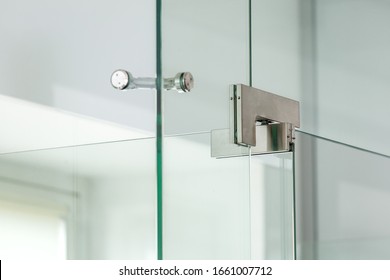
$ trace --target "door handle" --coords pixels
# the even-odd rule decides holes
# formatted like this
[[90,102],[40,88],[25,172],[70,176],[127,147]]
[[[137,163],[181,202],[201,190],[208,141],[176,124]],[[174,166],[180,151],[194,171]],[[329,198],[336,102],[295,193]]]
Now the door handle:
[[[120,69],[113,72],[111,76],[111,85],[115,88],[119,90],[142,89],[156,89],[157,82],[156,78],[146,77],[140,77],[136,78],[129,72],[125,70]],[[163,88],[166,90],[175,90],[179,93],[190,92],[194,85],[194,80],[193,75],[189,72],[179,72],[172,78],[163,79]]]

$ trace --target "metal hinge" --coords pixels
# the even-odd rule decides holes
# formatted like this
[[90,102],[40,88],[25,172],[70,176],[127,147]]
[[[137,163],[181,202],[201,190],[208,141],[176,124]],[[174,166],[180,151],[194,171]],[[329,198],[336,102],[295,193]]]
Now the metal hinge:
[[212,130],[211,153],[213,157],[222,157],[248,155],[248,147],[251,147],[251,154],[264,154],[291,151],[295,140],[294,132],[300,125],[299,102],[297,101],[241,84],[230,86],[230,129]]

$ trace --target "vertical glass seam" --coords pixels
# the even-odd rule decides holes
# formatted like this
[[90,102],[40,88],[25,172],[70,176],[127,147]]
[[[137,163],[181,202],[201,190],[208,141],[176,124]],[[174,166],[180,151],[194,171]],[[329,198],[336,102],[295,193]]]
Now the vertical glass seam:
[[[251,192],[252,184],[252,171],[251,173],[252,165],[252,154],[251,147],[249,147],[249,152],[248,156],[249,164],[249,192],[248,196],[249,200],[249,258],[253,260],[252,243],[252,196]],[[252,1],[248,0],[248,5],[249,23],[248,21],[249,27],[249,80],[249,86],[252,86]]]
[[293,260],[297,260],[297,247],[296,249],[297,243],[297,233],[296,228],[297,230],[297,225],[296,218],[297,220],[296,211],[296,157],[295,144],[291,144],[292,152],[292,158],[293,156],[292,165],[292,172],[293,176],[292,181],[293,179],[292,186],[292,209],[293,213],[292,214],[293,222],[292,227],[293,225],[293,238],[292,236],[293,244],[293,249],[292,247],[293,253]]
[[[318,195],[318,176],[317,165],[318,161],[317,148],[317,141],[314,141],[312,149],[312,159],[315,164],[313,165],[314,167],[312,171],[313,173],[313,199],[313,249],[313,253],[314,259],[319,260],[319,209],[318,204],[319,200]],[[310,5],[311,10],[312,24],[311,32],[312,48],[313,52],[312,56],[313,64],[313,72],[314,70],[313,79],[313,90],[315,101],[315,107],[314,109],[318,111],[318,78],[317,51],[317,32],[316,34],[317,26],[317,1],[313,0],[311,7]],[[314,122],[318,125],[318,116],[316,113],[313,117],[315,118]]]
[[249,204],[248,210],[249,218],[249,259],[254,259],[253,255],[252,244],[252,152],[251,147],[248,147],[249,167],[249,185],[248,183],[249,190],[248,194]]
[[252,0],[249,0],[249,86],[253,87],[252,82]]
[[161,12],[162,0],[156,0],[156,72],[157,76],[156,81],[156,147],[157,189],[157,259],[162,261],[163,257],[163,197],[162,193],[163,189],[163,119],[162,105],[163,107],[162,86],[162,65],[161,46],[162,42],[161,37]]

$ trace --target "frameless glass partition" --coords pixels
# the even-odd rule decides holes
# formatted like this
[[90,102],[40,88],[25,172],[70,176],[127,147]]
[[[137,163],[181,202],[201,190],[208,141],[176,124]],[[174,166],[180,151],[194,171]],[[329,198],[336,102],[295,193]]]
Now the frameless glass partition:
[[315,1],[283,0],[251,0],[251,28],[252,86],[300,101],[301,117],[301,132],[297,133],[296,186],[296,199],[298,203],[297,228],[298,258],[311,259],[388,259],[388,231],[385,220],[388,212],[387,185],[386,171],[389,167],[390,150],[387,141],[390,135],[388,103],[390,97],[389,60],[388,51],[390,44],[387,27],[390,23],[390,7],[386,1],[319,0]]
[[246,156],[223,158],[213,158],[210,154],[210,133],[195,133],[186,135],[166,137],[165,144],[163,214],[163,247],[164,259],[294,259],[295,250],[294,233],[294,199],[293,152],[258,156],[249,156],[250,150]]
[[[118,16],[118,3],[104,2],[92,6],[84,1],[62,1],[51,4],[25,1],[12,3],[0,11],[0,30],[4,42],[0,47],[0,135],[0,222],[7,221],[8,225],[0,234],[1,252],[20,257],[23,244],[34,244],[26,255],[41,258],[106,259],[284,259],[389,258],[389,229],[386,222],[388,195],[386,172],[389,167],[388,125],[389,83],[387,54],[390,44],[387,34],[390,6],[383,1],[220,0],[211,1],[201,0],[132,0],[120,3],[121,10],[136,11],[127,17]],[[301,130],[297,135],[295,152],[256,156],[246,147],[239,156],[213,157],[211,139],[213,130],[229,129],[229,85],[241,83],[299,101],[301,110]],[[157,88],[120,93],[110,86],[110,74],[117,69],[125,69],[137,77],[148,77]],[[162,90],[158,82],[186,71],[193,73],[196,86],[188,94]],[[57,111],[42,104],[91,117],[86,118]],[[140,26],[124,37],[123,26]],[[29,240],[17,233],[30,231]],[[43,239],[50,245],[43,253]]]
[[195,87],[188,93],[165,92],[162,97],[164,109],[163,117],[164,121],[162,205],[162,258],[167,259],[273,259],[294,258],[293,210],[293,168],[292,153],[277,155],[251,156],[249,147],[238,157],[215,158],[211,156],[211,144],[212,130],[229,128],[229,85],[239,83],[250,84],[250,2],[238,0],[219,1],[161,0],[161,53],[162,77],[169,77],[180,71],[189,71],[194,75]]
[[288,0],[257,0],[251,2],[251,32],[252,74],[253,86],[271,92],[300,101],[301,109],[301,129],[307,132],[385,154],[390,154],[390,149],[385,140],[389,137],[389,111],[387,106],[390,102],[390,79],[389,74],[390,60],[388,54],[390,39],[387,35],[387,27],[390,23],[390,5],[385,1],[318,0],[314,1]]
[[156,163],[154,155],[155,138],[144,139],[115,142],[4,154],[0,154],[0,208],[1,224],[0,253],[2,259],[16,258],[57,259],[156,259],[156,208],[155,167]]
[[181,71],[190,71],[194,77],[195,85],[191,93],[179,94],[168,92],[164,95],[164,123],[166,135],[200,132],[229,127],[229,85],[238,83],[249,84],[249,9],[247,1],[235,0],[217,0],[212,2],[205,0],[196,1],[188,0],[161,0],[162,8],[161,15],[162,55],[161,60],[163,77],[170,77]]
[[[158,251],[163,249],[165,259],[231,259],[294,258],[293,217],[293,176],[292,153],[254,157],[248,147],[240,157],[215,158],[211,156],[211,130],[229,128],[229,84],[250,83],[250,2],[238,0],[218,1],[133,0],[120,4],[121,10],[138,11],[128,17],[118,16],[118,3],[104,2],[91,6],[87,2],[62,1],[47,5],[41,1],[32,4],[25,1],[10,4],[0,12],[0,30],[5,43],[0,47],[3,64],[0,68],[1,121],[0,162],[0,216],[6,223],[0,239],[1,257],[52,259],[154,259],[160,257]],[[110,85],[110,74],[117,69],[126,69],[136,77],[167,78],[183,71],[190,71],[195,77],[195,89],[188,94],[165,92],[157,97],[157,111],[155,107],[156,91],[151,89],[120,93]],[[155,30],[155,11],[158,3],[162,4],[160,30]],[[156,68],[156,46],[162,47],[161,74]],[[142,29],[132,29],[130,36],[123,36],[123,26],[142,26]],[[28,72],[20,87],[20,71]],[[161,30],[162,41],[155,40]],[[162,196],[158,196],[161,186],[163,191]]]
[[163,215],[163,241],[164,259],[250,259],[250,210],[249,175],[250,161],[249,156],[223,159],[212,158],[210,152],[210,133],[196,133],[196,134],[166,137],[165,141],[164,182],[163,188],[164,192]]
[[297,193],[301,194],[298,198],[297,206],[298,234],[299,238],[298,251],[298,257],[305,259],[390,259],[390,228],[387,222],[388,218],[390,199],[390,180],[388,174],[390,167],[390,156],[376,153],[331,140],[299,132],[297,136],[296,172],[297,180]]
[[[155,138],[143,139],[2,154],[0,158],[0,212],[2,227],[0,248],[1,258],[72,259],[156,259],[156,197],[154,148]],[[219,159],[210,157],[209,132],[189,135],[167,137],[165,147],[170,156],[165,162],[166,177],[164,203],[164,258],[169,259],[293,259],[293,221],[292,194],[293,188],[292,153],[251,157],[247,156]]]
[[294,180],[294,156],[293,152],[255,156],[251,156],[251,171],[250,178],[251,182],[250,191],[250,198],[249,202],[251,210],[250,214],[251,228],[251,259],[295,259],[295,210],[294,193],[295,189]]
[[188,71],[193,74],[195,83],[194,89],[185,94],[169,93],[163,95],[165,138],[164,136],[163,187],[163,259],[250,259],[250,169],[249,148],[244,153],[247,157],[220,159],[211,158],[211,129],[229,127],[229,84],[236,82],[247,82],[249,77],[248,42],[248,4],[238,0],[220,1],[192,1],[162,0],[161,23],[162,43],[162,76],[167,77],[179,71]]
[[[0,142],[0,258],[69,259],[156,259],[156,253],[156,103],[156,89],[145,89],[122,93],[113,88],[110,82],[110,75],[117,69],[126,69],[138,77],[156,77],[156,0],[100,1],[93,4],[87,1],[22,1],[7,1],[0,10],[0,32],[2,40],[0,47],[0,132],[2,136]],[[119,14],[118,10],[127,12]]]

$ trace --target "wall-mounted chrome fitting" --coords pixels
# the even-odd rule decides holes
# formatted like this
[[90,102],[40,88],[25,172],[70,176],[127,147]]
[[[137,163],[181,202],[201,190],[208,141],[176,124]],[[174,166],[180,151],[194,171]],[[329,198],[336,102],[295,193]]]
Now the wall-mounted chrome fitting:
[[[156,89],[156,78],[142,77],[134,78],[131,73],[125,70],[120,69],[113,72],[111,76],[111,83],[113,87],[119,90],[140,89]],[[163,88],[166,90],[175,90],[181,93],[186,92],[190,92],[194,85],[194,78],[190,72],[180,72],[172,78],[168,78],[163,80]]]
[[299,102],[297,101],[241,84],[230,86],[230,129],[212,130],[212,149],[211,153],[213,157],[222,157],[248,155],[248,147],[251,147],[251,154],[263,154],[292,151],[295,138],[294,132],[300,125]]

